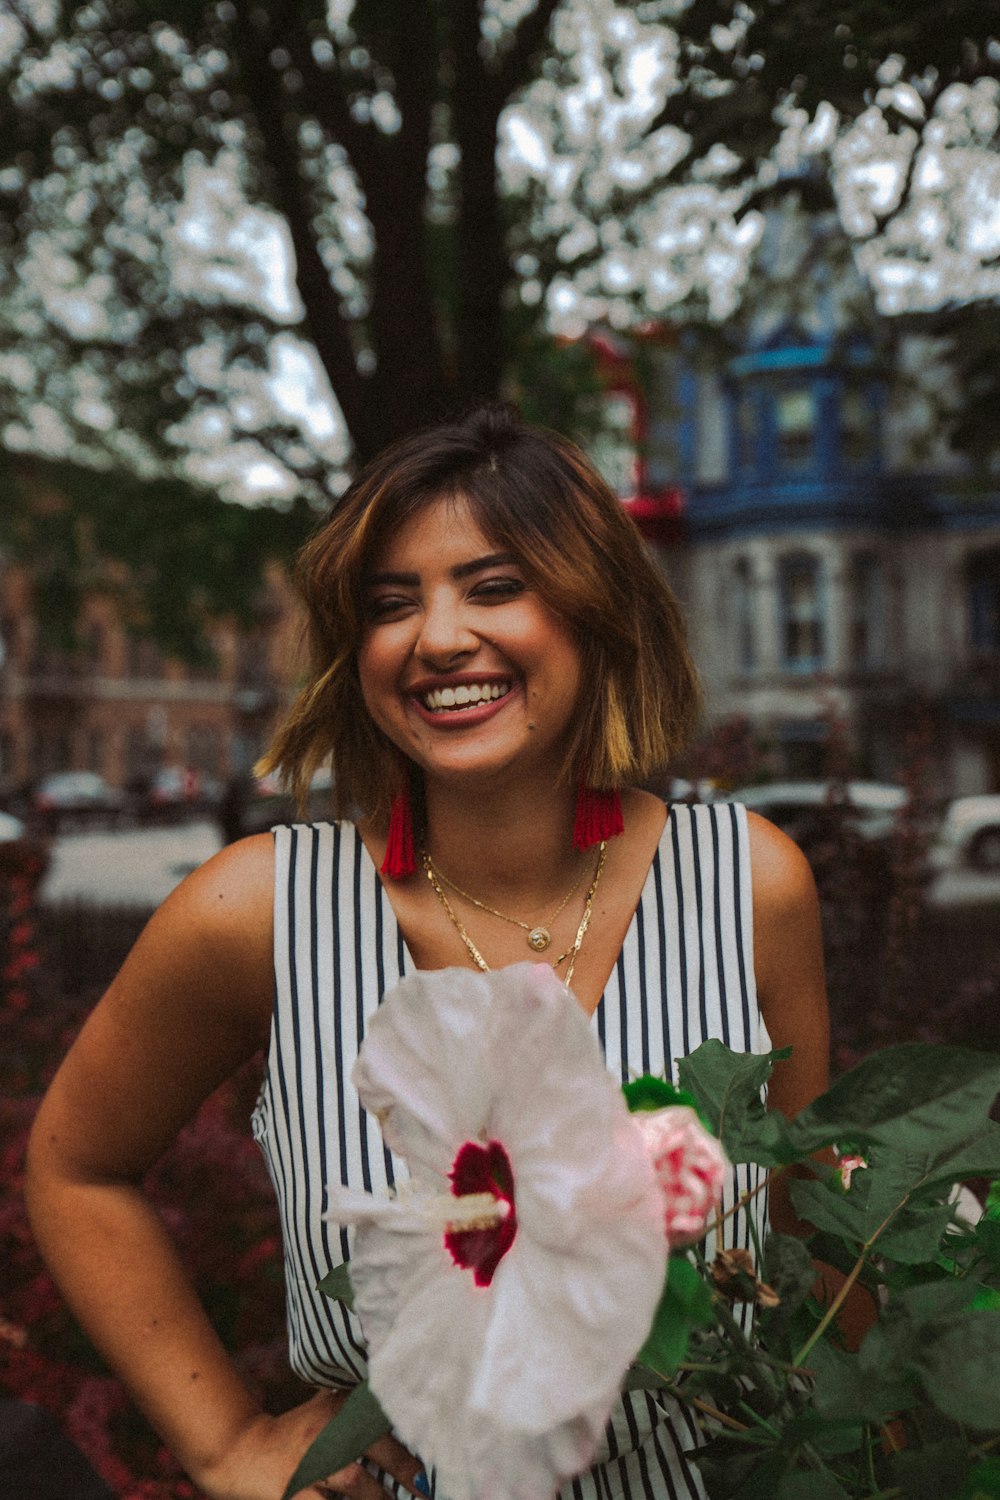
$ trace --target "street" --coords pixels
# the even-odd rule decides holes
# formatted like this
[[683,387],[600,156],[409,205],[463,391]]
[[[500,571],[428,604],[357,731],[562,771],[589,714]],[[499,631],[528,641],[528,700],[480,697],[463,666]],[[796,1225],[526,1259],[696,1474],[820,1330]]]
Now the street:
[[155,909],[185,876],[220,849],[222,841],[217,825],[208,819],[162,827],[66,834],[53,840],[51,863],[38,895],[43,907],[82,902],[99,906]]

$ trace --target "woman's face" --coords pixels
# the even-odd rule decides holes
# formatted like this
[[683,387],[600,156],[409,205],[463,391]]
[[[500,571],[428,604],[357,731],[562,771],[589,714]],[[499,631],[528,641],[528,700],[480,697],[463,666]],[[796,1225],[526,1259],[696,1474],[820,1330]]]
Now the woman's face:
[[376,725],[432,780],[544,775],[554,779],[564,759],[581,687],[581,657],[571,632],[530,585],[518,561],[483,533],[465,499],[451,497],[430,503],[400,526],[376,559],[364,586],[365,619],[358,659],[362,695]]

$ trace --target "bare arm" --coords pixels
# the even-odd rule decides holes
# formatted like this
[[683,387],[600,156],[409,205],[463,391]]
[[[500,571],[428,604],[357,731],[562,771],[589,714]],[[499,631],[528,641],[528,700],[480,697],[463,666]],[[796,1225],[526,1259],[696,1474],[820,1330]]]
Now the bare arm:
[[[829,1026],[818,903],[813,876],[804,855],[792,841],[763,819],[749,813],[754,887],[755,965],[762,1010],[774,1047],[792,1046],[792,1057],[776,1065],[769,1088],[769,1104],[791,1118],[827,1088],[829,1081]],[[876,1317],[875,1306],[866,1290],[855,1285],[837,1319],[849,1346],[856,1348]],[[776,1230],[800,1235],[808,1230],[793,1210],[785,1175],[771,1182],[770,1217]],[[839,1271],[816,1260],[818,1298],[827,1304],[840,1290],[844,1277]],[[832,1162],[834,1153],[827,1150],[819,1157]],[[792,1169],[792,1175],[806,1174],[807,1169]]]
[[[152,919],[114,983],[89,1019],[42,1103],[30,1140],[27,1187],[29,1211],[40,1248],[76,1315],[195,1481],[217,1500],[277,1500],[302,1451],[338,1405],[336,1393],[323,1393],[280,1419],[265,1416],[233,1365],[187,1281],[159,1218],[140,1190],[142,1177],[205,1098],[267,1039],[271,1006],[273,856],[270,835],[234,844],[185,881]],[[385,1493],[361,1470],[338,1478],[337,1488],[363,1499]],[[418,1465],[406,1455],[410,1468],[400,1476],[410,1479]],[[398,1453],[385,1466],[400,1472]]]
[[[818,902],[812,872],[801,850],[785,835],[758,815],[748,813],[753,881],[754,961],[761,1010],[774,1048],[792,1047],[792,1057],[775,1065],[769,1089],[769,1105],[791,1118],[825,1090],[829,1081],[829,1025]],[[776,1228],[789,1231],[798,1227],[783,1181],[777,1181],[771,1193],[771,1218]]]

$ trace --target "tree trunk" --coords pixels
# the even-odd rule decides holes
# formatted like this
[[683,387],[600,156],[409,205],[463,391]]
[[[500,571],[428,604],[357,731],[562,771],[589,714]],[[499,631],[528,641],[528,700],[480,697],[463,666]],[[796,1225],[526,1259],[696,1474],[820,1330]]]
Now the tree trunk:
[[497,127],[502,101],[495,78],[486,71],[480,51],[479,7],[457,0],[451,7],[455,64],[453,103],[455,133],[460,152],[459,183],[459,219],[457,227],[457,382],[466,402],[494,399],[500,391],[505,355],[502,309],[504,289],[508,273],[499,205],[496,162]]

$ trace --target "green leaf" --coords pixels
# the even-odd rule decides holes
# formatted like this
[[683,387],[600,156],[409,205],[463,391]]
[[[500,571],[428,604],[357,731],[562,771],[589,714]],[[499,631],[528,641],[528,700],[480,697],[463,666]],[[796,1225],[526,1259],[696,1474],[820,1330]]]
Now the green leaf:
[[719,1435],[690,1454],[699,1470],[710,1500],[729,1500],[746,1494],[745,1485],[755,1483],[761,1467],[765,1467],[765,1477],[769,1477],[772,1471],[779,1472],[784,1463],[784,1455],[769,1454],[762,1465],[760,1453],[726,1435]]
[[788,1457],[784,1452],[772,1451],[757,1464],[737,1490],[732,1490],[726,1500],[738,1496],[740,1500],[774,1500],[779,1485],[787,1470]]
[[684,1255],[672,1255],[669,1260],[664,1288],[646,1341],[636,1358],[636,1364],[668,1377],[674,1374],[685,1356],[693,1328],[709,1326],[714,1320],[711,1293],[692,1262]]
[[366,1381],[352,1390],[342,1408],[321,1431],[306,1452],[286,1486],[281,1500],[290,1500],[308,1486],[337,1472],[360,1457],[376,1440],[390,1431],[391,1425],[376,1397],[372,1393]]
[[915,1450],[893,1453],[889,1467],[889,1474],[892,1484],[899,1487],[905,1500],[940,1500],[944,1497],[956,1495],[958,1487],[967,1478],[970,1467],[968,1444],[960,1438],[949,1438],[939,1442],[926,1444]]
[[697,1109],[696,1101],[691,1094],[677,1088],[668,1081],[649,1074],[645,1074],[621,1086],[630,1112],[654,1111],[676,1105],[685,1105]]
[[317,1289],[331,1299],[340,1301],[349,1309],[353,1309],[354,1301],[353,1290],[350,1279],[348,1263],[344,1262],[331,1269],[317,1284]]
[[975,1465],[968,1474],[964,1485],[956,1500],[1000,1500],[1000,1458],[988,1456]]
[[894,1373],[891,1367],[892,1361],[887,1361],[883,1372],[862,1369],[859,1357],[836,1347],[826,1339],[816,1344],[810,1352],[808,1362],[815,1375],[814,1407],[818,1415],[829,1421],[880,1422],[895,1413],[915,1405],[916,1392],[911,1381]]
[[1000,1087],[1000,1056],[961,1048],[912,1043],[891,1047],[866,1057],[802,1112],[790,1126],[791,1141],[806,1155],[843,1138],[906,1145],[909,1149],[926,1153],[932,1161],[982,1130],[983,1121]]
[[975,1291],[976,1283],[966,1278],[945,1277],[924,1280],[910,1285],[892,1296],[882,1319],[882,1326],[891,1335],[901,1319],[918,1330],[945,1322],[966,1308]]
[[988,1177],[1000,1169],[1000,1124],[988,1118],[978,1130],[956,1145],[936,1153],[926,1161],[923,1171],[924,1182],[927,1188],[964,1181],[976,1177]]
[[694,1096],[698,1107],[733,1162],[753,1161],[766,1165],[780,1165],[798,1159],[798,1153],[788,1144],[788,1126],[783,1116],[766,1110],[760,1093],[770,1076],[774,1061],[790,1056],[790,1049],[760,1055],[734,1053],[716,1039],[709,1039],[688,1056],[677,1061],[678,1076],[682,1086]]
[[775,1495],[775,1500],[850,1500],[849,1494],[831,1474],[822,1471],[810,1470],[798,1470],[784,1475],[778,1485]]
[[878,1238],[873,1248],[874,1253],[888,1257],[903,1264],[920,1265],[933,1260],[938,1253],[943,1236],[952,1216],[952,1206],[947,1202],[936,1204],[907,1204]]
[[826,1231],[839,1239],[849,1241],[853,1247],[860,1248],[866,1238],[866,1198],[854,1189],[847,1195],[833,1191],[824,1184],[813,1180],[792,1180],[789,1185],[790,1196],[796,1213],[820,1230]]
[[916,1364],[927,1395],[940,1412],[956,1421],[983,1432],[1000,1433],[1000,1397],[997,1384],[997,1373],[1000,1369],[1000,1311],[979,1309],[963,1312],[934,1326],[933,1337],[925,1338],[917,1352]]
[[826,1183],[810,1180],[792,1182],[790,1190],[795,1209],[818,1229],[859,1247],[876,1237],[874,1249],[880,1254],[906,1264],[919,1264],[936,1259],[954,1211],[944,1197],[944,1187],[952,1183],[951,1168],[978,1161],[975,1147],[950,1151],[911,1149],[902,1141],[894,1146],[880,1145],[872,1155],[870,1165],[863,1173],[856,1173],[849,1193],[832,1192]]
[[974,1232],[976,1244],[990,1264],[996,1270],[1000,1269],[1000,1222],[984,1217],[976,1227]]
[[801,1305],[810,1294],[816,1279],[816,1272],[809,1249],[803,1241],[792,1236],[772,1232],[767,1235],[764,1246],[764,1278],[774,1289],[781,1299],[781,1306],[787,1310],[792,1310]]

